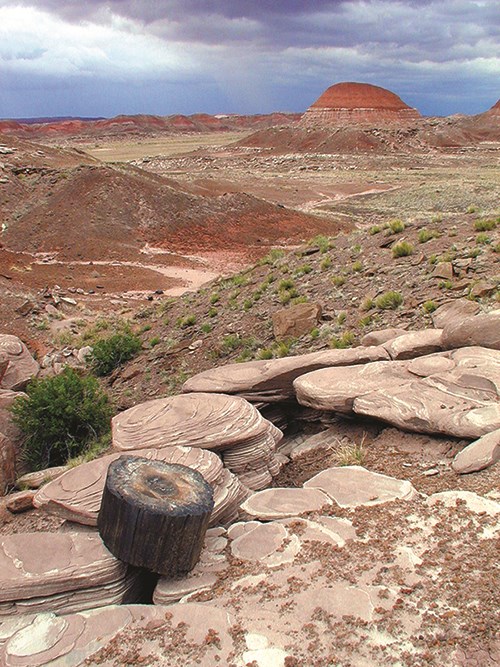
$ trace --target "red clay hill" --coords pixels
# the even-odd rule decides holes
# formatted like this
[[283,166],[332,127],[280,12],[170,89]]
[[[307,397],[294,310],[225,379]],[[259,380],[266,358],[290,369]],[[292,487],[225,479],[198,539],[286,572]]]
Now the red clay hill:
[[315,126],[343,126],[350,124],[378,127],[388,124],[405,124],[413,122],[421,118],[420,112],[406,104],[394,93],[381,87],[365,83],[343,82],[330,87],[312,104],[301,119],[301,125],[308,127]]

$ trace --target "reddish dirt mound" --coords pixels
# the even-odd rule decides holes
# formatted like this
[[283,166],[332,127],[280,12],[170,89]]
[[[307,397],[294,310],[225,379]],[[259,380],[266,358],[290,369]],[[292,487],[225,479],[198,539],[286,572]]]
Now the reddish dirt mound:
[[420,119],[420,114],[402,101],[397,95],[386,89],[369,84],[361,83],[345,82],[331,86],[312,104],[301,119],[301,125],[310,126],[342,126],[354,123],[377,127],[390,123],[402,124]]
[[175,115],[164,117],[144,114],[132,116],[121,115],[110,119],[69,119],[38,123],[26,123],[10,120],[0,120],[0,132],[11,135],[32,139],[82,137],[108,137],[128,135],[154,135],[163,133],[229,131],[267,127],[284,122],[291,123],[299,120],[301,114],[271,113],[273,114],[248,116],[238,115],[221,115],[195,114],[191,116]]

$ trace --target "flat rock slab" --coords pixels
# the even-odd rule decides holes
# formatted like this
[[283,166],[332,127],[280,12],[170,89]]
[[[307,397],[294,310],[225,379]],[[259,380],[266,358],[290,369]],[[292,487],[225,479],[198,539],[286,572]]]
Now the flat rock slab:
[[[126,640],[134,637],[149,636],[149,641],[138,647],[133,664],[140,664],[146,660],[153,660],[154,664],[167,664],[173,667],[189,664],[186,660],[203,667],[211,667],[215,664],[225,665],[231,663],[230,654],[234,654],[234,642],[228,631],[234,621],[226,611],[209,605],[191,604],[165,606],[130,605],[112,606],[83,613],[60,616],[48,613],[37,615],[8,639],[0,651],[0,663],[6,667],[40,667],[57,664],[66,667],[78,667],[88,664],[126,664],[129,649],[121,650]],[[207,641],[207,637],[213,637],[214,641]]]
[[[42,487],[36,493],[33,500],[35,507],[40,508],[70,521],[96,527],[108,468],[111,463],[121,456],[121,453],[114,453],[94,460],[71,469]],[[225,523],[236,518],[239,505],[248,493],[236,476],[223,467],[222,461],[215,453],[201,449],[177,446],[160,449],[133,450],[127,453],[147,458],[184,465],[198,471],[213,488],[215,505],[211,518],[211,524]]]
[[246,517],[266,521],[300,515],[305,512],[319,511],[323,506],[332,504],[330,498],[317,489],[283,488],[273,488],[258,492],[249,497],[241,506],[241,514]]
[[6,334],[0,334],[0,351],[3,360],[7,359],[8,363],[5,368],[0,383],[0,388],[17,391],[24,389],[29,380],[38,374],[40,368],[38,363],[34,359],[24,343],[20,339],[15,336]]
[[500,428],[471,443],[455,456],[451,467],[458,473],[462,474],[474,472],[482,470],[496,463],[500,460]]
[[434,326],[441,329],[448,325],[453,321],[459,321],[477,314],[481,311],[479,304],[468,299],[457,299],[443,304],[434,311],[431,316]]
[[425,433],[436,433],[466,438],[478,438],[495,429],[500,428],[500,351],[477,347],[470,347],[451,351],[440,356],[432,355],[409,361],[377,362],[359,366],[318,370],[300,377],[294,382],[299,402],[309,407],[347,413],[352,412],[384,420],[402,429]]
[[361,338],[361,345],[366,346],[378,346],[393,340],[398,337],[406,335],[411,332],[404,329],[398,328],[388,328],[370,332]]
[[411,483],[405,480],[401,480],[370,471],[360,466],[347,466],[343,467],[333,467],[323,471],[304,483],[304,489],[320,489],[341,507],[352,507],[376,505],[400,499],[408,500],[414,497],[417,493]]
[[276,445],[282,437],[282,432],[261,415],[258,410],[243,398],[213,393],[193,393],[154,400],[138,405],[115,416],[112,421],[113,448],[122,452],[143,448],[161,448],[178,445],[208,449],[223,453],[225,465],[236,474],[247,487],[254,489],[266,488],[281,468],[274,456]]
[[183,392],[219,392],[227,394],[236,394],[254,402],[262,401],[266,402],[281,401],[294,397],[293,381],[303,374],[326,367],[347,366],[381,360],[390,358],[385,349],[381,347],[331,350],[272,360],[260,360],[223,366],[205,371],[189,379],[183,386]]
[[98,534],[91,531],[75,530],[58,533],[20,533],[2,536],[0,540],[0,614],[27,613],[31,611],[56,610],[67,613],[76,609],[85,609],[124,600],[125,595],[136,585],[137,574],[130,570],[107,550]]

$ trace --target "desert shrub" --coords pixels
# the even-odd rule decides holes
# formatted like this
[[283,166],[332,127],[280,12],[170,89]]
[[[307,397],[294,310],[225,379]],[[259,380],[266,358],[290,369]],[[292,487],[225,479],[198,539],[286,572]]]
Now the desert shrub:
[[402,220],[395,219],[397,220],[393,220],[388,223],[388,231],[391,233],[400,233],[405,229],[405,225]]
[[352,268],[351,266],[353,272],[361,272],[363,269],[363,265],[361,261],[357,260],[352,264]]
[[312,267],[308,264],[304,264],[296,269],[294,273],[297,277],[308,274],[312,271]]
[[284,250],[276,249],[272,249],[268,254],[259,261],[259,265],[275,265],[285,254]]
[[185,328],[193,326],[196,322],[196,317],[194,314],[190,314],[183,317],[179,317],[177,321],[177,325],[181,328]]
[[332,266],[332,262],[331,258],[327,256],[321,261],[320,268],[323,270],[325,270],[331,267]]
[[344,285],[346,280],[344,276],[340,275],[335,275],[337,276],[333,276],[331,280],[334,286],[340,287],[340,286]]
[[422,305],[422,307],[425,312],[430,314],[430,313],[434,312],[437,308],[438,307],[435,301],[431,300],[426,300]]
[[161,342],[161,338],[159,336],[155,336],[150,339],[149,343],[151,347],[155,347],[156,346]]
[[350,331],[346,331],[339,337],[332,337],[330,340],[330,347],[337,349],[345,349],[351,347],[354,342],[355,338],[354,333]]
[[315,246],[319,247],[321,253],[325,253],[334,246],[332,240],[326,236],[322,235],[317,235],[309,241],[309,245]]
[[422,229],[421,229],[418,235],[418,239],[419,243],[425,243],[432,239],[440,237],[439,236],[439,232],[436,230],[429,230],[425,228],[424,228]]
[[494,229],[495,229],[497,224],[495,220],[479,220],[475,222],[474,227],[476,231],[481,232],[490,231]]
[[375,304],[374,300],[370,297],[366,297],[360,307],[362,311],[367,311],[371,309],[375,306]]
[[212,330],[212,325],[209,323],[203,323],[200,328],[203,333],[207,334],[211,332]]
[[381,232],[382,231],[382,227],[378,225],[373,225],[368,230],[370,235],[375,235]]
[[491,237],[487,236],[489,235],[485,233],[479,233],[476,237],[476,243],[478,244],[482,244],[486,245],[491,243],[492,241]]
[[290,289],[294,287],[294,281],[291,279],[282,279],[279,284],[278,286],[278,290],[280,291],[282,290],[286,290]]
[[54,377],[32,380],[27,387],[27,397],[18,398],[14,403],[12,409],[13,419],[25,436],[22,450],[23,458],[32,470],[65,464],[68,459],[82,454],[101,436],[109,430],[112,411],[107,395],[102,391],[96,378],[92,376],[82,376],[70,368],[66,368],[62,373]]
[[108,375],[117,367],[136,356],[141,348],[141,340],[131,332],[123,333],[115,334],[109,337],[100,339],[94,344],[92,352],[88,358],[88,363],[95,374],[99,376]]
[[391,290],[381,295],[376,299],[375,303],[376,307],[380,309],[385,310],[395,309],[403,303],[403,298],[401,293]]
[[219,293],[215,292],[210,296],[210,303],[211,305],[215,305],[220,299],[220,297]]
[[368,326],[372,323],[373,319],[371,315],[367,315],[360,319],[358,323],[361,328]]
[[413,253],[413,247],[410,243],[406,241],[401,242],[396,244],[392,247],[392,254],[394,258],[409,256]]
[[346,320],[347,316],[347,312],[343,311],[339,313],[337,317],[337,324],[340,325],[344,324]]

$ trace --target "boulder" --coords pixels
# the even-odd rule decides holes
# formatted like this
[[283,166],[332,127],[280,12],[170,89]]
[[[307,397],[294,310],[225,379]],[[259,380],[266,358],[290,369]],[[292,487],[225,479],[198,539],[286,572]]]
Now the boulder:
[[279,461],[274,456],[276,445],[282,437],[281,431],[263,417],[258,410],[243,398],[213,393],[194,393],[153,400],[136,406],[119,414],[112,419],[113,448],[121,452],[128,452],[132,449],[149,448],[161,448],[177,445],[214,450],[221,453],[225,465],[238,476],[242,483],[254,490],[267,487],[280,469]]
[[360,466],[345,466],[343,467],[333,467],[323,471],[304,483],[304,488],[313,489],[319,489],[340,506],[345,507],[372,506],[399,499],[408,500],[416,496],[417,492],[410,482],[370,471]]
[[455,277],[453,266],[451,262],[439,262],[435,267],[432,274],[434,278],[438,278],[446,280],[451,280]]
[[33,472],[24,474],[16,480],[16,487],[21,488],[38,489],[44,484],[53,480],[69,470],[67,464],[62,466],[56,466]]
[[323,493],[317,489],[297,488],[274,488],[257,492],[244,501],[240,508],[240,515],[246,518],[265,521],[296,516],[306,512],[319,511],[323,506],[332,504],[330,499]]
[[485,313],[461,319],[455,319],[444,326],[442,340],[443,348],[448,349],[454,349],[462,347],[477,346],[500,350],[500,310],[489,313]]
[[232,364],[208,370],[192,377],[183,386],[183,392],[222,392],[226,394],[236,394],[254,402],[276,402],[289,400],[294,397],[293,381],[306,373],[322,368],[357,365],[380,360],[389,360],[389,355],[383,347],[376,346],[368,348],[339,349],[316,352],[309,354],[270,360],[260,360],[243,363]]
[[0,388],[18,391],[24,389],[30,379],[38,374],[39,370],[39,364],[35,361],[25,345],[20,339],[15,336],[6,334],[0,334],[0,350],[7,358],[9,362],[0,382]]
[[457,473],[462,474],[474,472],[482,470],[496,463],[500,460],[500,430],[499,429],[487,434],[470,444],[457,454],[453,460],[452,467]]
[[70,613],[109,604],[136,601],[140,598],[142,585],[137,571],[130,569],[111,555],[96,532],[85,530],[76,530],[56,533],[20,533],[0,536],[0,615],[23,614],[48,610],[61,613]]
[[[108,468],[111,462],[120,457],[121,453],[114,453],[74,467],[40,488],[34,496],[34,506],[73,522],[91,526],[96,526]],[[181,464],[197,470],[214,489],[215,506],[210,519],[210,525],[215,525],[228,523],[236,518],[239,505],[248,493],[236,476],[223,467],[222,460],[214,453],[200,449],[176,446],[161,449],[133,450],[127,453],[165,462]]]
[[398,328],[388,328],[370,332],[361,338],[361,346],[378,346],[383,344],[400,336],[406,335],[411,332],[404,329]]
[[14,423],[12,419],[11,408],[15,400],[20,397],[26,397],[26,393],[0,389],[0,432],[8,437],[18,446],[22,438],[20,430]]
[[21,513],[33,509],[34,505],[33,504],[34,491],[30,490],[26,490],[11,494],[6,498],[6,506],[8,510],[12,513]]
[[316,303],[301,303],[274,312],[272,316],[274,337],[279,341],[302,336],[309,333],[317,324],[321,318],[322,310],[321,305]]
[[458,299],[447,302],[440,306],[433,312],[431,316],[433,324],[436,328],[442,329],[454,320],[461,320],[465,318],[473,316],[480,312],[481,308],[477,303],[468,299]]
[[438,329],[429,329],[425,330],[407,333],[391,340],[383,345],[393,360],[399,360],[410,359],[431,354],[442,350],[442,330]]

